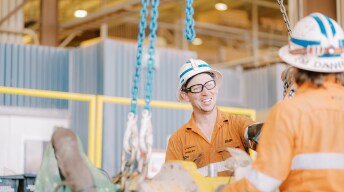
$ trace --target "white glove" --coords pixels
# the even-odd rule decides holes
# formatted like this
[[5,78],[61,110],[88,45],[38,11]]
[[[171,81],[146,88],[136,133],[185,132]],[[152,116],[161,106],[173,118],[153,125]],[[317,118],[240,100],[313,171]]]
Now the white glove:
[[231,155],[231,157],[226,160],[225,167],[229,170],[233,172],[234,172],[234,176],[236,181],[239,180],[245,176],[251,168],[252,160],[248,154],[244,151],[240,149],[234,148],[227,148],[228,151]]

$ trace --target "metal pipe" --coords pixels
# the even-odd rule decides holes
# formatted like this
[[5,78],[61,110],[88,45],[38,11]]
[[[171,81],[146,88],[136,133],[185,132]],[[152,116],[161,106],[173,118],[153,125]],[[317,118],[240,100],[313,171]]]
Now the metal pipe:
[[293,28],[295,24],[299,19],[299,17],[300,11],[298,10],[299,6],[298,1],[289,1],[288,4],[288,15],[290,23],[291,30]]
[[58,46],[60,47],[64,47],[68,45],[75,37],[81,35],[82,32],[74,32],[72,33],[63,40],[65,41],[61,42],[62,43]]
[[19,34],[23,34],[31,36],[35,45],[39,45],[39,40],[37,35],[35,31],[30,29],[24,29],[20,30],[12,29],[4,28],[0,28],[0,32],[12,33]]
[[300,0],[298,1],[299,5],[298,3],[299,16],[298,20],[304,17],[304,1],[302,0]]
[[342,26],[344,26],[344,13],[343,15],[344,9],[344,4],[342,0],[336,0],[336,6],[337,18],[337,22]]
[[258,9],[257,0],[253,0],[252,3],[252,13],[251,11],[252,19],[252,44],[253,62],[255,66],[258,66],[259,64],[258,60],[259,48],[259,43],[258,34],[259,30],[258,17]]

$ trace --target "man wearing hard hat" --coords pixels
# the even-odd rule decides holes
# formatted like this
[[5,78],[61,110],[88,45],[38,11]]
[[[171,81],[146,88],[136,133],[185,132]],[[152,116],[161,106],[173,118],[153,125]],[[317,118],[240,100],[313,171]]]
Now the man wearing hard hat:
[[259,131],[246,128],[255,123],[251,119],[245,116],[222,113],[216,106],[217,97],[220,86],[222,82],[222,73],[212,69],[209,64],[201,60],[190,59],[185,63],[181,67],[179,71],[179,85],[177,91],[177,97],[179,101],[191,103],[193,110],[190,120],[185,124],[170,137],[168,144],[166,156],[166,161],[175,160],[181,160],[192,161],[196,163],[199,171],[206,176],[228,176],[232,174],[224,168],[224,162],[230,155],[226,148],[230,147],[239,148],[243,150],[247,150],[247,146],[248,135],[247,130],[252,130],[258,133]]
[[[296,68],[294,76],[298,89],[294,97],[282,101],[274,106],[264,125],[258,149],[258,155],[253,164],[246,167],[246,173],[234,183],[227,186],[223,191],[275,191],[278,187],[280,191],[344,191],[344,185],[344,91],[343,83],[344,61],[344,36],[342,28],[333,20],[319,13],[315,13],[302,19],[296,24],[290,39],[290,45],[280,48],[280,57],[286,62]],[[238,171],[242,173],[243,167],[237,167],[234,174]]]

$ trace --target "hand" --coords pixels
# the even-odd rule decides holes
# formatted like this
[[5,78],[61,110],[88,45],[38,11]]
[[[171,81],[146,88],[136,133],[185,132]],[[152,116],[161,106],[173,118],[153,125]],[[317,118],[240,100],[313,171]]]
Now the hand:
[[226,162],[225,167],[229,169],[227,170],[234,172],[235,180],[239,180],[244,177],[251,167],[252,161],[252,160],[248,154],[244,151],[240,149],[234,148],[227,148],[228,151],[231,155],[231,157],[226,160]]

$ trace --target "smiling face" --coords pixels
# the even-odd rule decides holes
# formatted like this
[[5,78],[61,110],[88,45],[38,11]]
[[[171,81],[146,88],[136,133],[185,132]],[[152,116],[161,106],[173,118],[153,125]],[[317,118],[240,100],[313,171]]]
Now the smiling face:
[[[209,90],[205,87],[203,87],[203,89],[200,93],[184,92],[181,93],[182,97],[187,101],[190,102],[195,112],[205,113],[209,113],[215,110],[216,103],[218,91],[218,86],[214,86],[216,87],[210,90]],[[188,83],[186,88],[190,88],[190,87],[198,84],[202,84],[202,85],[214,79],[208,74],[206,73],[202,73],[193,77]]]

